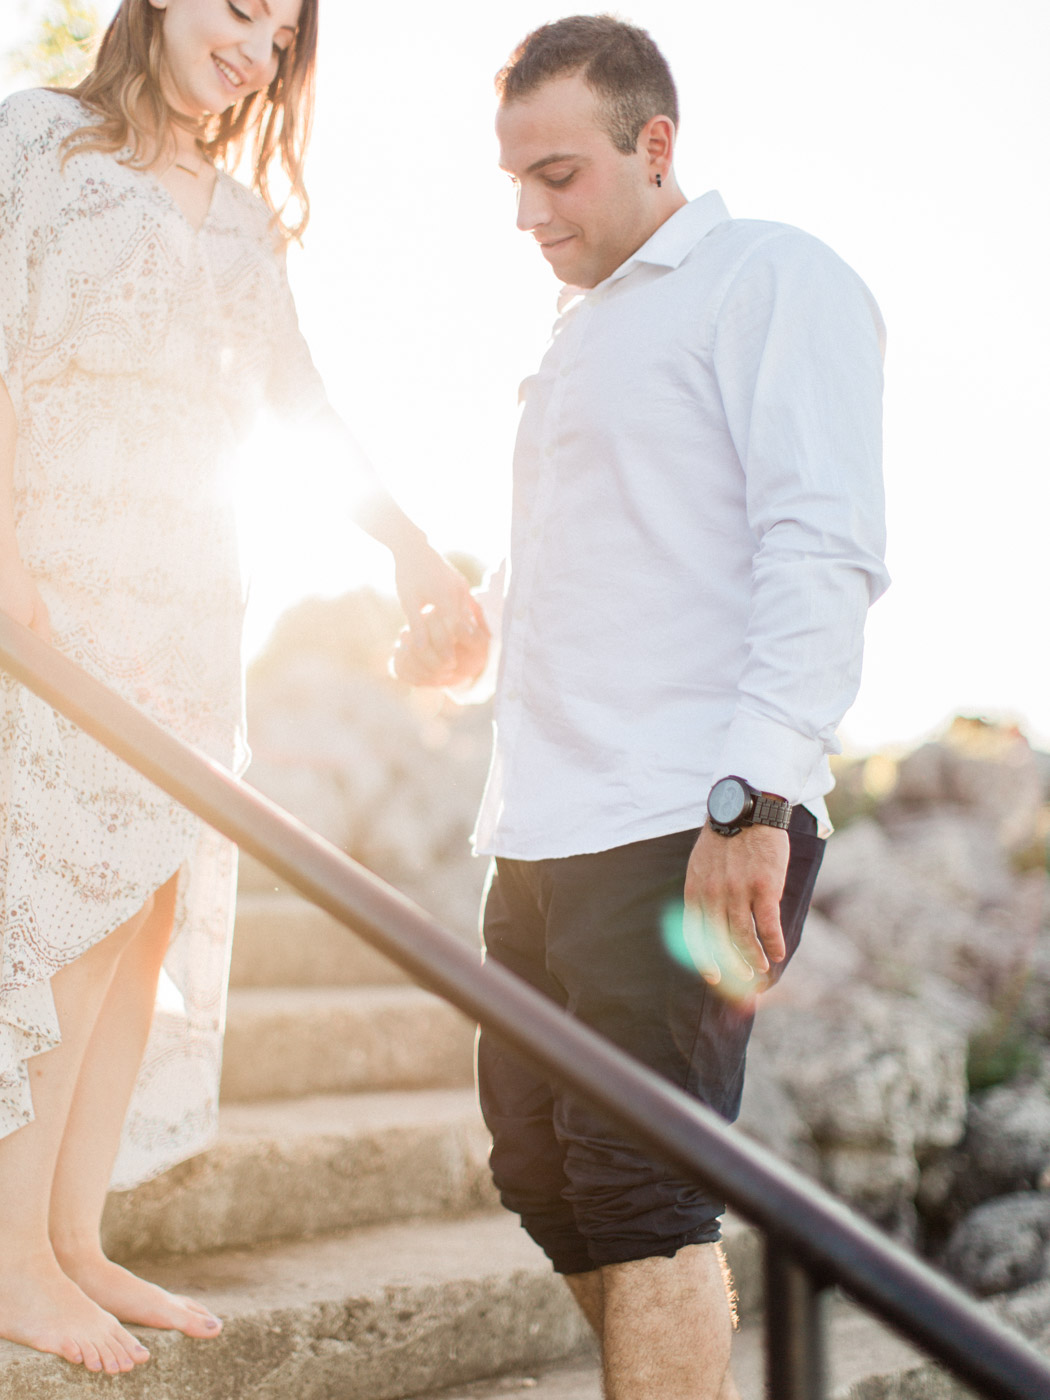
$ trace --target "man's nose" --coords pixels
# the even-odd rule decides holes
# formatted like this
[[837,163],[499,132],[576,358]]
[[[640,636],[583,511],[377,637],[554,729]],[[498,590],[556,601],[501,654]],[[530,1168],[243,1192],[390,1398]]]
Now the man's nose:
[[550,211],[548,203],[541,190],[521,187],[518,192],[517,211],[517,229],[528,233],[550,221]]

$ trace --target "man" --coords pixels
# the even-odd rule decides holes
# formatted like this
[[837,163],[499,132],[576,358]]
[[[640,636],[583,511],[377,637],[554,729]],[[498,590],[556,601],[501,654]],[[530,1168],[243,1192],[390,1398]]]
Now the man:
[[[823,244],[786,225],[732,220],[716,192],[688,203],[673,174],[678,102],[667,65],[646,33],[608,17],[580,16],[541,27],[523,42],[498,77],[500,162],[518,189],[518,218],[565,287],[552,344],[526,390],[516,450],[511,566],[501,615],[494,758],[476,834],[477,850],[497,857],[484,915],[487,953],[729,1119],[737,1114],[755,993],[777,977],[797,945],[822,853],[835,726],[856,694],[866,609],[885,587],[880,459],[882,321],[861,281]],[[606,1393],[612,1400],[730,1400],[737,1394],[728,1369],[731,1323],[718,1244],[721,1204],[632,1144],[595,1112],[483,1034],[479,1049],[479,1086],[500,1194],[563,1275],[601,1339]],[[452,667],[406,635],[398,649],[398,673],[414,683],[457,684],[473,680],[486,662],[482,633]]]

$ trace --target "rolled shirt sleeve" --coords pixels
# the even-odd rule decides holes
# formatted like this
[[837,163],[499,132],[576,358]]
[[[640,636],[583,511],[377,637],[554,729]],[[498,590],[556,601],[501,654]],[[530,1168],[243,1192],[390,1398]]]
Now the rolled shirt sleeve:
[[729,430],[746,478],[747,516],[755,541],[746,642],[747,658],[739,681],[737,704],[723,742],[716,773],[737,774],[764,790],[797,802],[826,756],[841,750],[834,731],[859,690],[865,613],[886,588],[884,501],[881,467],[881,416],[884,328],[878,309],[864,284],[830,249],[798,230],[787,229],[752,252],[732,279],[718,317],[713,359]]

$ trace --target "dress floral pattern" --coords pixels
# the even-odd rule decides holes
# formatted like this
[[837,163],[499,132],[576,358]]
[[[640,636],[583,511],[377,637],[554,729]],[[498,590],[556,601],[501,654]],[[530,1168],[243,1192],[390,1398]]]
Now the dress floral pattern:
[[[263,203],[231,178],[220,173],[205,223],[195,231],[162,184],[105,153],[78,153],[62,163],[61,141],[90,118],[75,98],[44,89],[16,94],[0,106],[0,370],[19,419],[14,506],[20,551],[49,608],[56,647],[211,758],[240,772],[246,763],[240,649],[243,594],[227,468],[232,453],[266,400],[282,411],[308,413],[322,406],[324,394],[297,326],[279,241]],[[32,1107],[26,1060],[60,1041],[50,977],[135,913],[152,891],[178,873],[176,922],[147,1050],[125,1129],[113,1186],[126,1189],[202,1149],[214,1133],[234,895],[235,848],[11,679],[0,675],[0,1137],[31,1121]]]

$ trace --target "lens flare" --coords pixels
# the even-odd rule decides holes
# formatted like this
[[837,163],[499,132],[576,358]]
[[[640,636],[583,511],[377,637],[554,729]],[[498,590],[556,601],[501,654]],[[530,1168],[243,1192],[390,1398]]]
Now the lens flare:
[[683,902],[668,907],[663,919],[663,942],[668,953],[680,965],[694,971],[705,980],[720,997],[733,1004],[740,1005],[752,1000],[768,984],[766,974],[756,975],[734,944],[725,925],[707,916],[699,909]]

